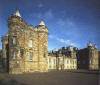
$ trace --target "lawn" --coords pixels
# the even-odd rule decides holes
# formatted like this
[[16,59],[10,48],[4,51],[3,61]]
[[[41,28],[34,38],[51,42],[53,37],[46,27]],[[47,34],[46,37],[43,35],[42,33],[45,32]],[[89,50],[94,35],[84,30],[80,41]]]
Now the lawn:
[[63,72],[54,71],[56,72],[41,73],[32,73],[22,74],[16,75],[12,75],[5,73],[0,73],[0,85],[99,85],[99,74],[95,73],[87,73],[71,72],[61,71]]

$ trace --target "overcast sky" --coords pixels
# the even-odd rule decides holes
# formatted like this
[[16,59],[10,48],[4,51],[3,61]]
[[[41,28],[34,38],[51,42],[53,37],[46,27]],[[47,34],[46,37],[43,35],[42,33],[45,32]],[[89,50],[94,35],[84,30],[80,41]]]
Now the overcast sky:
[[16,8],[18,8],[22,17],[27,23],[32,25],[35,26],[39,24],[41,19],[42,19],[46,22],[45,23],[49,30],[48,45],[49,50],[53,50],[51,49],[57,48],[57,49],[63,46],[67,46],[71,45],[80,48],[78,49],[84,48],[86,47],[88,42],[91,41],[94,45],[95,43],[100,50],[100,0],[0,0],[0,48],[2,48],[1,40],[1,36],[5,35],[8,31],[8,27],[7,22],[8,18],[15,12]]

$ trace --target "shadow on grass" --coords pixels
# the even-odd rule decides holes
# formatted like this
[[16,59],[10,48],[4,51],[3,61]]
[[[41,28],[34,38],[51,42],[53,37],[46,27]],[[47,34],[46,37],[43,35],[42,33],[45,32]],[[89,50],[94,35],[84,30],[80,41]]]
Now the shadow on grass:
[[20,84],[15,80],[12,79],[12,80],[0,75],[0,85],[27,85],[25,84]]

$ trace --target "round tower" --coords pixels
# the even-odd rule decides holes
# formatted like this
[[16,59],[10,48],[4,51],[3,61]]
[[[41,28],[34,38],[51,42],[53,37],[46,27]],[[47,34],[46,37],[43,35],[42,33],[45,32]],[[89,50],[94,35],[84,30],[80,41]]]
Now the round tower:
[[4,71],[7,72],[8,70],[7,65],[8,67],[8,59],[7,61],[8,57],[8,49],[9,51],[8,44],[8,35],[4,36],[2,38],[2,66]]
[[38,46],[34,46],[35,48],[33,49],[37,48],[38,52],[38,56],[37,54],[38,58],[37,56],[38,60],[37,58],[38,62],[38,70],[43,71],[47,71],[48,69],[47,59],[48,57],[48,29],[45,24],[43,20],[41,20],[39,25],[35,27],[37,28],[33,29],[35,30],[35,36],[38,38],[35,38],[37,42],[38,43],[33,43],[37,45]]
[[20,28],[24,26],[25,27],[26,27],[26,23],[25,22],[22,18],[18,10],[16,10],[12,16],[8,19],[8,23],[9,33],[10,31],[14,31],[14,32],[18,30],[20,30]]
[[23,67],[22,67],[24,63],[23,64],[22,57],[20,56],[20,52],[21,50],[20,49],[24,47],[23,45],[25,41],[24,36],[25,38],[24,33],[25,35],[24,30],[26,27],[27,29],[27,25],[22,18],[18,10],[16,10],[12,16],[8,19],[8,29],[9,27],[8,32],[8,36],[9,50],[9,73],[14,74],[22,73],[23,71]]
[[89,52],[89,69],[92,70],[98,70],[99,68],[99,56],[98,49],[96,45],[92,46],[89,50],[88,48]]

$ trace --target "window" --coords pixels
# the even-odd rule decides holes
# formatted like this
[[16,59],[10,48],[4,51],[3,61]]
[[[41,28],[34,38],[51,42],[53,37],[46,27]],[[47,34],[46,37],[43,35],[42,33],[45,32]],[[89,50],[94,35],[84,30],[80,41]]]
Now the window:
[[51,65],[49,65],[49,68],[51,68]]
[[54,60],[54,64],[56,64],[55,58]]
[[51,63],[51,59],[49,57],[49,63]]
[[46,55],[45,52],[43,56],[45,59]]
[[89,60],[90,64],[92,63],[91,59],[90,62]]
[[33,47],[33,40],[29,40],[29,47]]
[[69,61],[67,59],[67,64],[69,64]]
[[31,51],[30,56],[30,61],[34,60],[33,59],[33,53]]
[[74,65],[74,60],[73,63]]
[[16,36],[14,36],[13,39],[13,44],[16,45]]
[[74,61],[75,64],[78,62]]
[[32,36],[32,32],[30,32],[30,36]]
[[22,33],[24,30],[24,28],[21,28]]
[[20,49],[20,52],[21,58],[24,54],[24,50],[22,49]]
[[93,63],[95,63],[95,60],[93,60]]
[[13,58],[13,59],[17,59],[17,51],[14,51]]
[[70,61],[70,65],[72,63],[71,59]]

